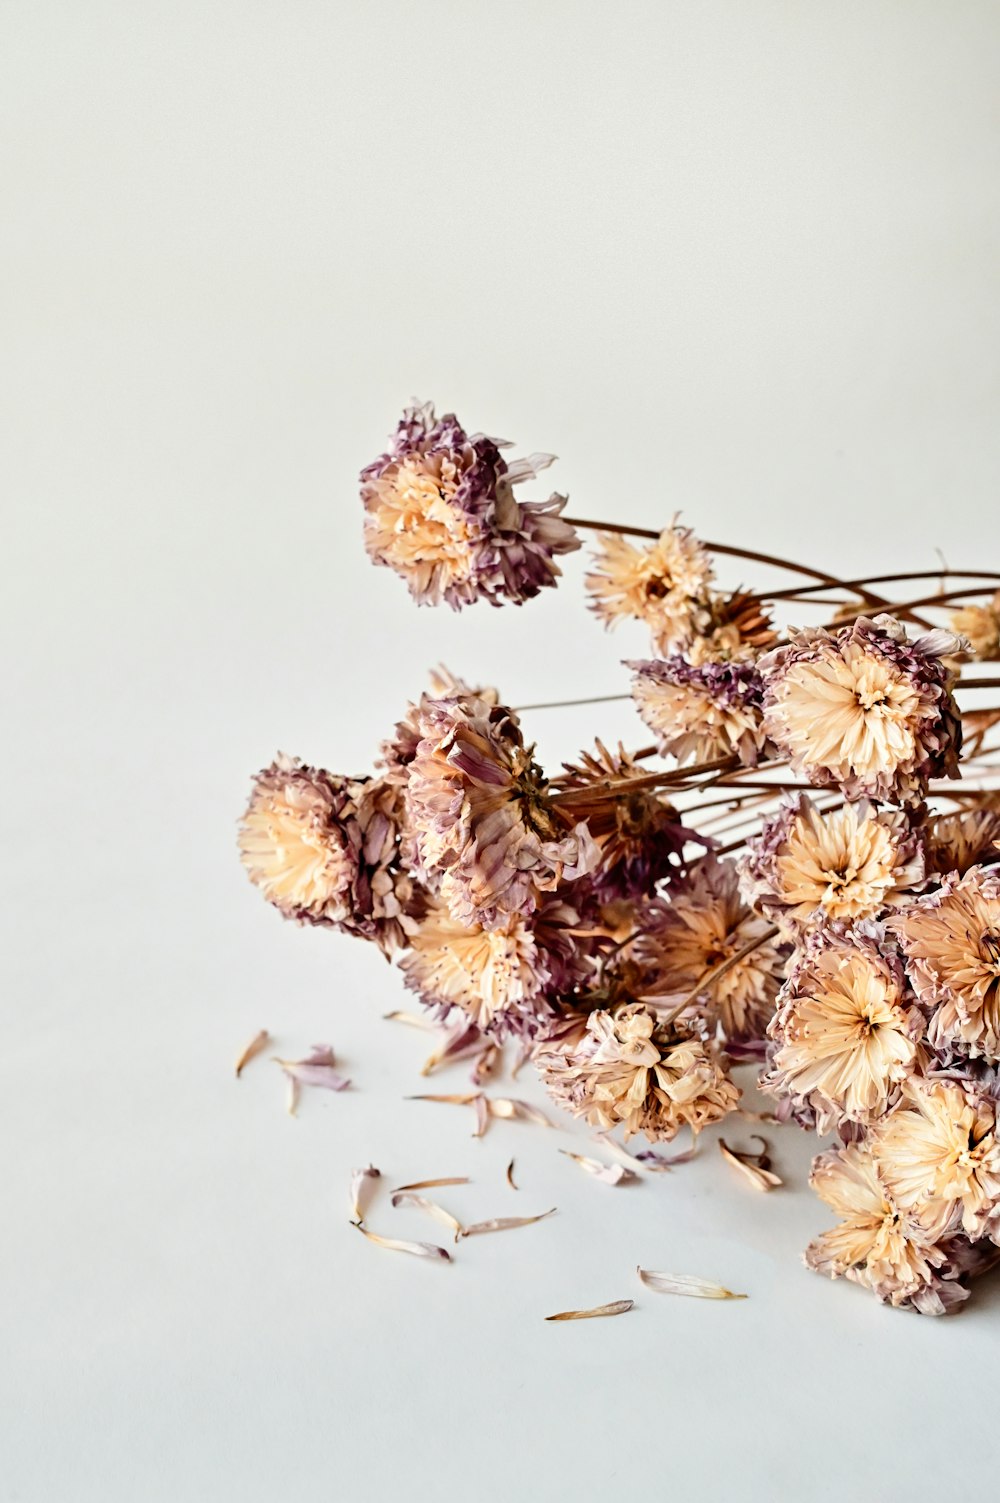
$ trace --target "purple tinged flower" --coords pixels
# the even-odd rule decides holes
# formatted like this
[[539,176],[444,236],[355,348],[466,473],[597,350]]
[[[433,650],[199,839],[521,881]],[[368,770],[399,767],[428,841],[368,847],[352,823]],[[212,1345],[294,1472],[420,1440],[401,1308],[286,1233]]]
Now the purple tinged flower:
[[676,757],[679,762],[702,762],[735,754],[744,765],[754,766],[765,751],[767,737],[762,722],[763,689],[759,675],[753,663],[706,661],[696,665],[679,655],[662,660],[634,661],[625,664],[634,671],[632,695],[641,718],[657,738],[659,753]]

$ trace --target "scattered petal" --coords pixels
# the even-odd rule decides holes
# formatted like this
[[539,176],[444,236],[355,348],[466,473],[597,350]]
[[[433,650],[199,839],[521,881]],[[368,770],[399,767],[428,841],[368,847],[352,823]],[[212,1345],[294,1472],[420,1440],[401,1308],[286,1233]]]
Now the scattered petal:
[[468,1177],[444,1177],[428,1179],[399,1186],[394,1193],[417,1191],[427,1188],[467,1184],[471,1182]]
[[634,1300],[626,1299],[613,1302],[589,1309],[581,1310],[568,1310],[544,1318],[553,1322],[621,1315],[634,1308]]
[[473,1104],[476,1115],[477,1124],[473,1136],[478,1137],[483,1137],[488,1127],[490,1114],[490,1107],[486,1097],[479,1093],[473,1100]]
[[745,1176],[756,1190],[766,1192],[783,1184],[782,1179],[769,1168],[770,1161],[766,1144],[763,1139],[759,1139],[764,1145],[764,1149],[757,1153],[731,1149],[724,1140],[719,1139],[719,1148],[724,1159]]
[[715,1283],[690,1275],[677,1275],[638,1268],[637,1272],[642,1283],[656,1292],[668,1294],[675,1294],[700,1298],[727,1300],[748,1298],[745,1294],[735,1293]]
[[486,1233],[514,1229],[536,1223],[554,1214],[557,1208],[554,1207],[544,1213],[538,1215],[525,1217],[506,1217],[496,1218],[474,1224],[463,1229],[462,1236],[466,1237]]
[[518,1187],[515,1182],[513,1176],[513,1172],[515,1160],[512,1158],[507,1167],[506,1174],[506,1179],[509,1186],[516,1191]]
[[394,1021],[418,1028],[430,1031],[434,1031],[435,1025],[429,1017],[404,1010],[394,1010],[382,1015],[384,1020]]
[[516,1079],[522,1067],[531,1059],[534,1049],[533,1043],[529,1042],[522,1045],[518,1052],[511,1070],[511,1079]]
[[[276,1061],[296,1087],[309,1086],[340,1092],[350,1086],[350,1080],[342,1076],[333,1069],[336,1062],[332,1049],[327,1045],[315,1045],[311,1054],[301,1061],[288,1061],[276,1057]],[[289,1094],[289,1112],[294,1115],[298,1099],[298,1090]]]
[[297,1112],[297,1108],[300,1096],[300,1088],[298,1082],[294,1075],[288,1075],[288,1088],[286,1108],[289,1115],[295,1116]]
[[267,1029],[261,1029],[247,1045],[240,1055],[236,1063],[235,1070],[236,1079],[240,1077],[245,1066],[255,1058],[267,1045],[270,1041],[270,1035]]
[[451,1254],[444,1248],[433,1244],[388,1238],[379,1235],[362,1226],[358,1226],[358,1230],[370,1241],[384,1248],[412,1254],[416,1256],[451,1261]]
[[610,1151],[630,1168],[652,1172],[667,1172],[673,1167],[688,1161],[696,1155],[697,1148],[695,1144],[689,1149],[676,1154],[666,1155],[651,1149],[642,1150],[636,1154],[631,1153],[608,1133],[596,1133],[595,1140]]
[[492,1098],[488,1100],[488,1114],[497,1118],[523,1120],[547,1127],[554,1125],[541,1110],[522,1100],[510,1098]]
[[352,1170],[351,1183],[351,1195],[353,1214],[353,1224],[360,1226],[363,1222],[366,1209],[374,1188],[373,1181],[380,1177],[380,1170],[373,1166]]
[[486,1098],[479,1092],[471,1093],[431,1094],[426,1093],[412,1096],[405,1099],[458,1105],[473,1106],[476,1116],[476,1127],[473,1133],[473,1137],[482,1137],[487,1129],[489,1117],[489,1110]]
[[453,1231],[456,1243],[463,1232],[463,1226],[451,1213],[435,1202],[418,1194],[406,1191],[396,1191],[391,1198],[391,1204],[395,1208],[401,1205],[412,1205],[422,1210]]
[[483,1037],[478,1027],[467,1019],[445,1035],[440,1046],[425,1062],[420,1073],[426,1076],[442,1065],[449,1064],[483,1050]]
[[503,1054],[502,1047],[495,1043],[491,1043],[480,1051],[475,1060],[471,1074],[471,1078],[474,1084],[482,1085],[496,1074],[500,1070],[503,1060]]
[[565,1150],[558,1150],[564,1155],[571,1158],[585,1172],[604,1183],[615,1185],[639,1182],[640,1176],[623,1164],[610,1164]]

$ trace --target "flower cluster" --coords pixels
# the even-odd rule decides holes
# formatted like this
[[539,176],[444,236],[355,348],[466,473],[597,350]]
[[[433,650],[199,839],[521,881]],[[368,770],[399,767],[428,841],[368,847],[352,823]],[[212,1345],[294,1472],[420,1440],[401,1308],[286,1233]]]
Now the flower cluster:
[[[1000,1258],[1000,801],[986,754],[1000,708],[958,709],[965,663],[1000,656],[1000,597],[987,590],[951,615],[958,637],[871,592],[885,581],[839,581],[771,559],[841,595],[818,601],[827,625],[778,627],[762,594],[716,588],[714,554],[741,551],[702,542],[676,519],[658,535],[598,523],[598,554],[586,579],[591,608],[608,627],[633,618],[649,631],[654,657],[631,662],[633,703],[656,743],[633,751],[598,740],[550,777],[500,693],[439,671],[381,744],[373,773],[346,777],[281,756],[256,776],[239,832],[240,853],[251,880],[283,917],[367,938],[392,960],[429,1013],[497,1054],[506,1038],[531,1057],[555,1102],[594,1128],[661,1141],[710,1128],[738,1106],[737,1069],[757,1067],[778,1119],[835,1139],[814,1161],[811,1184],[840,1219],[806,1249],[809,1267],[861,1284],[890,1305],[943,1314],[967,1299],[971,1278]],[[365,542],[370,558],[402,575],[418,603],[524,602],[558,579],[557,557],[578,547],[577,526],[563,519],[564,497],[520,502],[514,489],[549,465],[546,454],[507,463],[500,444],[423,405],[407,409],[387,452],[362,472]],[[973,593],[942,590],[937,610]],[[808,602],[797,586],[774,597]]]

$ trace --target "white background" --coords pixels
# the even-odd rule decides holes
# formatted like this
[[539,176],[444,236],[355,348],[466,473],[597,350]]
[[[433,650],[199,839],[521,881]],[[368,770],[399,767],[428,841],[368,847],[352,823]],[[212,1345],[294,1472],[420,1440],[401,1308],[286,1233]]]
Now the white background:
[[[618,689],[618,658],[645,650],[642,633],[606,637],[584,609],[579,556],[560,590],[519,610],[417,611],[397,578],[365,563],[355,480],[413,394],[456,408],[466,424],[561,454],[554,478],[579,514],[660,524],[677,509],[705,536],[776,549],[838,568],[993,563],[998,469],[998,8],[989,1],[441,3],[8,0],[0,9],[3,212],[4,773],[0,1481],[2,1503],[444,1498],[932,1499],[1000,1461],[992,1396],[1000,1289],[987,1280],[957,1320],[918,1320],[805,1272],[798,1254],[830,1216],[804,1186],[810,1141],[789,1132],[775,1146],[789,1188],[765,1198],[741,1187],[709,1143],[696,1163],[628,1191],[593,1184],[554,1151],[569,1137],[502,1123],[480,1144],[460,1109],[407,1102],[430,1039],[380,1019],[406,1000],[397,976],[362,945],[281,924],[244,881],[233,845],[249,774],[281,748],[340,770],[361,770],[434,661],[501,686],[511,703]],[[400,1180],[468,1172],[476,1184],[440,1197],[467,1218],[560,1208],[545,1225],[464,1244],[450,1268],[372,1248],[346,1224],[349,1169],[371,1159]],[[234,1083],[234,1054],[261,1025],[293,1056],[315,1040],[333,1042],[356,1086],[342,1097],[309,1094],[292,1122],[277,1067],[263,1058]],[[528,718],[554,764],[594,733],[641,735],[629,711],[615,707]],[[720,1278],[751,1298],[721,1305],[653,1296],[636,1285],[638,1263]],[[621,1320],[550,1326],[543,1315],[631,1295],[638,1307]],[[438,1228],[382,1201],[372,1225],[422,1237]],[[462,1066],[435,1087],[464,1089]],[[520,1193],[502,1181],[513,1153]]]

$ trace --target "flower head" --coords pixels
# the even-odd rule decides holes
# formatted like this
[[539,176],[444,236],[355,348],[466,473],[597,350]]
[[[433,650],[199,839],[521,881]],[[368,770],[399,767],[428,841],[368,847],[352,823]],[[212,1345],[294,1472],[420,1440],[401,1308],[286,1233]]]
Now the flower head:
[[686,1124],[696,1133],[734,1109],[740,1092],[727,1075],[721,1057],[713,1047],[660,1026],[653,1011],[635,1003],[590,1013],[584,1030],[556,1031],[551,1041],[541,1040],[535,1058],[548,1089],[558,1103],[593,1126],[608,1130],[622,1124],[626,1138],[642,1131],[650,1141],[671,1139]]
[[951,692],[951,674],[942,659],[956,648],[955,638],[937,631],[910,643],[900,623],[885,615],[870,621],[862,618],[835,634],[817,628],[796,632],[789,646],[777,648],[758,662],[765,686],[764,727],[781,752],[817,786],[838,786],[849,799],[866,795],[887,802],[916,803],[923,798],[930,777],[956,776],[962,728]]
[[880,1125],[872,1140],[872,1150],[882,1179],[899,1205],[909,1208],[925,1206],[945,1217],[960,1217],[964,1233],[977,1239],[987,1234],[1000,1241],[1000,1142],[997,1135],[996,1101],[954,1081],[913,1079],[905,1084],[902,1101]]
[[705,600],[705,620],[698,619],[698,631],[685,646],[684,655],[692,662],[699,665],[710,662],[751,661],[774,646],[777,640],[769,607],[761,602],[759,598],[742,591],[735,591],[727,596],[709,590]]
[[1000,658],[1000,590],[987,603],[966,605],[951,614],[951,627],[956,634],[966,639],[972,657],[977,660],[992,661]]
[[820,1155],[814,1161],[810,1183],[822,1199],[844,1219],[812,1242],[804,1255],[807,1265],[831,1278],[846,1277],[872,1290],[880,1300],[896,1306],[911,1306],[928,1313],[944,1313],[967,1297],[967,1292],[956,1280],[943,1239],[948,1231],[947,1216],[928,1206],[902,1207],[894,1198],[880,1176],[869,1148],[860,1143]]
[[929,870],[939,874],[965,873],[989,856],[995,858],[1000,845],[1000,810],[985,808],[974,808],[958,812],[936,816],[928,822],[927,854]]
[[850,922],[875,916],[904,893],[924,884],[924,860],[920,840],[905,812],[876,809],[866,800],[823,812],[804,794],[793,798],[763,824],[760,834],[747,842],[747,853],[739,864],[743,891],[751,902],[791,935],[833,921]]
[[395,791],[378,780],[349,780],[281,755],[255,778],[250,802],[241,822],[239,837],[241,857],[252,882],[285,917],[304,923],[334,927],[375,940],[386,951],[402,942],[414,896],[413,882],[398,864],[398,800]]
[[714,572],[708,555],[691,531],[673,522],[649,547],[636,547],[620,534],[611,532],[600,535],[594,570],[585,577],[593,611],[610,627],[626,617],[644,621],[651,633],[655,650],[661,653],[677,651],[702,627],[710,627],[710,617],[706,607],[706,590]]
[[707,661],[698,666],[677,655],[664,660],[634,661],[626,664],[634,670],[632,695],[641,718],[654,734],[661,754],[675,756],[679,762],[711,760],[736,755],[744,765],[755,765],[767,740],[761,717],[763,698],[761,680],[751,663]]
[[549,465],[553,456],[539,455],[508,465],[500,453],[501,444],[483,434],[467,434],[452,413],[437,420],[432,403],[408,407],[387,452],[362,471],[361,492],[365,510],[365,546],[371,558],[402,576],[419,604],[438,604],[445,601],[456,610],[482,597],[497,605],[506,599],[520,604],[557,580],[560,572],[553,559],[580,546],[573,528],[559,517],[567,498],[554,494],[543,503],[518,502],[513,487]]
[[924,1026],[921,1011],[907,1001],[901,965],[892,955],[884,952],[876,939],[856,929],[848,932],[822,931],[811,940],[790,973],[769,1032],[776,1045],[762,1087],[812,1111],[821,1132],[843,1120],[868,1123],[884,1113],[894,1092],[915,1067]]
[[897,937],[914,989],[925,1006],[935,1008],[930,1033],[935,1046],[951,1042],[965,1048],[974,1057],[982,1056],[994,1063],[1000,1062],[1000,872],[975,866],[964,877],[947,877],[938,890],[919,899],[888,921],[887,928]]
[[419,875],[434,889],[448,873],[450,910],[461,923],[496,927],[515,914],[528,914],[538,906],[539,896],[596,868],[600,855],[583,823],[571,828],[559,818],[548,793],[548,785],[524,742],[516,719],[507,709],[470,695],[429,702],[421,717],[422,738],[408,768],[406,806],[420,867]]
[[763,1038],[784,973],[784,959],[769,934],[768,922],[751,911],[741,898],[735,864],[708,856],[693,865],[686,879],[673,888],[669,897],[652,902],[643,913],[642,932],[632,949],[643,995],[674,1003],[688,996],[694,997],[689,1016],[703,1021],[713,1032],[718,1028],[729,1042]]

